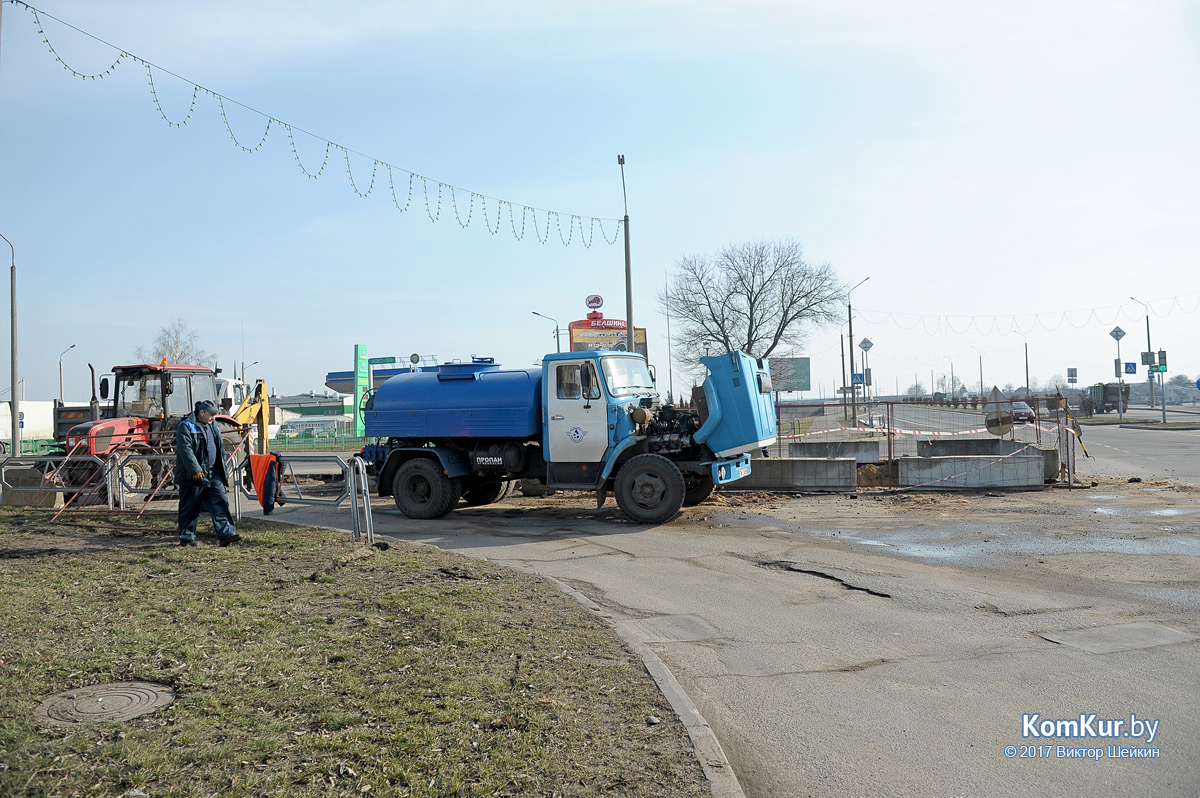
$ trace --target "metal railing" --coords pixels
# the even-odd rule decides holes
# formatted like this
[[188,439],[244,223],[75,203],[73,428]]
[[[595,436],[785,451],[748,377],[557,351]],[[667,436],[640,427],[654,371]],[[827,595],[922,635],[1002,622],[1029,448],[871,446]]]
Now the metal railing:
[[[0,462],[0,487],[7,493],[32,495],[26,507],[37,502],[41,496],[59,494],[70,497],[59,512],[88,506],[98,495],[110,510],[128,511],[130,498],[141,496],[144,506],[156,499],[178,500],[178,493],[174,481],[175,455],[119,449],[104,457],[74,452],[36,456],[9,457]],[[369,544],[374,542],[369,483],[364,462],[355,456],[349,462],[335,454],[292,455],[285,459],[279,477],[287,504],[339,507],[350,497],[353,517],[353,540],[360,540],[364,532]],[[257,501],[257,496],[248,487],[249,459],[238,449],[227,460],[227,472],[230,478],[231,510],[237,522],[242,521],[242,498]],[[340,480],[334,479],[336,495],[313,495],[315,491],[306,488],[303,474],[297,476],[296,469],[323,464],[336,464]],[[11,475],[18,470],[40,474],[35,485],[29,480],[14,481]]]

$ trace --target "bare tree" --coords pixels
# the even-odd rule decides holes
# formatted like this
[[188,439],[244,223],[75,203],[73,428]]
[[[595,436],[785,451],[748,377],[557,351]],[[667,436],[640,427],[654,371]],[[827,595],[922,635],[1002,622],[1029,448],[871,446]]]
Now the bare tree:
[[830,323],[839,319],[845,289],[829,264],[814,265],[804,260],[800,243],[790,239],[773,242],[752,242],[724,247],[716,256],[684,256],[677,262],[669,290],[658,293],[659,308],[676,322],[678,331],[674,337],[678,361],[686,367],[696,368],[700,357],[738,349],[757,358],[765,358],[781,347],[800,347],[808,326]]
[[910,385],[906,390],[904,396],[910,399],[923,398],[926,394],[924,385],[918,381]]
[[183,364],[205,364],[214,359],[199,346],[199,333],[190,328],[189,324],[181,319],[176,319],[161,328],[151,348],[138,347],[133,354],[136,360],[148,363],[158,363],[165,357],[168,363]]

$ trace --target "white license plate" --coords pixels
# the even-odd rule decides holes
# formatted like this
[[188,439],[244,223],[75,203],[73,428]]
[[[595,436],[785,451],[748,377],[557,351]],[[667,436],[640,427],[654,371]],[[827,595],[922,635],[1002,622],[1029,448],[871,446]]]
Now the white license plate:
[[739,478],[747,477],[749,473],[749,468],[739,468],[738,473]]

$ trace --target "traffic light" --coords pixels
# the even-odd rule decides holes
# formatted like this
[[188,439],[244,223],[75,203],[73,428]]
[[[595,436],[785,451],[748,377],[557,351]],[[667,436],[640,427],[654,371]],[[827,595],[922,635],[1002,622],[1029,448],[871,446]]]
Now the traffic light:
[[1160,349],[1158,352],[1158,363],[1160,372],[1166,372],[1167,368],[1167,359],[1165,350]]

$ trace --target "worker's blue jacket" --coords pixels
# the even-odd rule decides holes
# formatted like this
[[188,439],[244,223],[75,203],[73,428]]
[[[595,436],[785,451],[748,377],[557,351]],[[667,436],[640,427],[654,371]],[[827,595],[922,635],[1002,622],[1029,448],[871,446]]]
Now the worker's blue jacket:
[[193,412],[181,420],[176,429],[176,452],[175,483],[181,485],[201,485],[192,478],[198,472],[203,472],[205,476],[205,485],[213,484],[218,481],[228,488],[228,478],[225,467],[223,445],[220,429],[215,422],[210,422],[217,454],[214,465],[210,468],[208,464],[208,455],[206,437],[202,424]]

